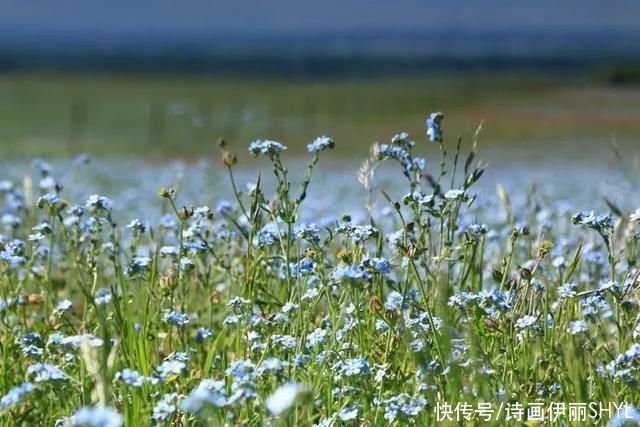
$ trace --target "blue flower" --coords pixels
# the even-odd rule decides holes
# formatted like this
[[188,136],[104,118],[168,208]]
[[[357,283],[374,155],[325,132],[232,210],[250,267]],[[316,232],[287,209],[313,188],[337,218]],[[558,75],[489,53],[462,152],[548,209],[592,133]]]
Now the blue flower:
[[259,154],[263,154],[268,156],[273,159],[276,156],[282,151],[286,150],[285,146],[278,142],[267,140],[256,140],[250,144],[249,149],[250,153],[255,157]]
[[414,339],[416,340],[411,341],[410,346],[411,350],[414,352],[421,352],[424,348],[425,344],[423,340],[419,338]]
[[596,217],[593,211],[582,211],[573,215],[571,218],[572,224],[578,224],[585,225],[597,231],[607,244],[614,227],[614,217],[609,213],[601,214]]
[[308,241],[312,243],[318,243],[320,240],[318,227],[313,223],[304,222],[294,227],[294,232],[298,238]]
[[306,345],[305,343],[306,348],[311,349],[315,348],[325,343],[326,339],[327,331],[324,329],[316,328],[313,332],[309,333],[306,337]]
[[426,120],[426,132],[431,142],[442,142],[442,134],[441,123],[444,116],[441,112],[434,112],[429,115]]
[[571,221],[575,224],[577,224],[590,225],[595,219],[595,215],[593,210],[589,211],[582,211],[575,214],[571,217]]
[[277,231],[275,225],[271,224],[268,224],[259,231],[257,237],[257,243],[260,248],[263,248],[275,245],[277,241]]
[[588,331],[588,326],[586,322],[581,320],[577,320],[579,321],[574,321],[570,322],[568,329],[568,332],[572,335],[576,335],[580,333],[583,333]]
[[354,358],[338,362],[333,368],[333,369],[338,371],[341,374],[348,377],[354,376],[367,375],[370,371],[370,366],[367,360],[362,358]]
[[103,340],[93,335],[89,334],[85,334],[70,336],[66,337],[59,333],[55,333],[50,335],[46,346],[53,345],[70,346],[75,349],[79,349],[82,343],[86,343],[90,348],[95,348],[103,346]]
[[170,417],[176,410],[176,403],[178,396],[176,393],[168,393],[163,396],[154,407],[152,413],[152,418],[156,421],[167,421]]
[[55,310],[60,313],[66,312],[67,310],[71,309],[72,305],[71,301],[65,299],[58,302],[56,306]]
[[305,391],[305,387],[293,382],[284,384],[280,387],[264,401],[268,411],[273,415],[279,415],[289,410],[294,404],[296,399],[301,393]]
[[432,207],[434,203],[434,195],[432,194],[426,195],[421,192],[411,192],[403,196],[402,200],[403,204],[408,205],[412,205],[416,204],[420,205],[424,207]]
[[403,306],[403,295],[396,291],[392,291],[392,292],[388,294],[384,305],[387,310],[400,310]]
[[6,251],[1,251],[0,254],[0,258],[3,259],[9,264],[10,268],[15,270],[25,265],[27,261],[25,257],[21,256],[13,256],[9,254],[8,255]]
[[418,416],[423,411],[427,404],[426,398],[419,396],[412,398],[408,393],[402,393],[387,399],[376,402],[373,403],[377,405],[375,406],[384,405],[385,409],[384,418],[390,423],[394,422],[399,415],[409,418]]
[[178,248],[174,246],[163,246],[159,251],[160,256],[165,257],[170,257],[177,258],[179,254]]
[[51,234],[52,230],[51,226],[48,222],[44,222],[32,227],[32,230],[40,233],[47,234]]
[[49,191],[55,191],[59,184],[57,183],[53,177],[49,176],[46,177],[40,180],[39,184],[39,188],[42,190]]
[[30,365],[27,369],[27,375],[30,376],[35,374],[34,380],[37,384],[39,382],[56,381],[65,381],[70,378],[56,366],[54,365],[43,363],[35,363],[37,364]]
[[568,283],[559,287],[558,290],[560,297],[565,299],[574,297],[576,294],[577,289],[577,285],[572,283]]
[[614,226],[614,219],[611,213],[604,213],[606,214],[601,214],[597,216],[593,223],[594,228],[601,233],[604,233],[612,230]]
[[49,163],[48,164],[45,160],[38,158],[37,158],[32,161],[32,167],[36,169],[43,177],[50,175],[51,171],[51,167]]
[[152,262],[151,258],[142,256],[143,257],[135,257],[131,262],[126,271],[127,276],[131,276],[142,273],[147,271]]
[[399,146],[387,144],[381,144],[376,146],[376,155],[379,159],[392,158],[398,161],[404,165],[411,164],[411,158],[410,154],[406,150]]
[[640,411],[634,407],[625,404],[621,408],[617,410],[616,415],[610,419],[608,426],[611,427],[622,427],[628,425],[636,425],[640,424]]
[[194,339],[199,343],[203,343],[203,342],[207,341],[213,337],[213,332],[211,328],[205,327],[201,327],[196,331],[194,335]]
[[182,257],[179,262],[179,267],[181,271],[190,271],[194,269],[195,269],[196,265],[195,265],[194,261],[189,258],[185,257]]
[[313,427],[334,427],[335,425],[335,416],[330,417],[332,418],[325,418],[321,419],[318,423],[314,424]]
[[25,254],[25,244],[22,240],[15,239],[5,244],[4,249],[0,253],[0,258],[4,260],[9,264],[11,269],[17,269],[26,264],[27,260],[24,256]]
[[44,234],[40,233],[36,233],[32,234],[29,234],[27,240],[32,241],[30,242],[35,242],[44,240],[46,237]]
[[275,344],[280,346],[286,350],[291,350],[295,348],[298,344],[298,339],[292,336],[288,335],[273,335],[270,340]]
[[2,215],[1,221],[2,225],[8,228],[14,228],[16,229],[21,225],[22,221],[18,216],[9,213],[5,213],[7,214]]
[[345,267],[343,266],[337,267],[332,274],[332,278],[336,281],[340,282],[344,281],[365,280],[367,281],[371,279],[371,274],[358,266],[349,265]]
[[163,314],[163,321],[167,323],[175,326],[182,327],[186,326],[191,321],[188,314],[181,313],[174,311]]
[[282,308],[282,311],[286,313],[289,313],[294,311],[298,309],[299,307],[299,305],[294,303],[290,301],[287,301]]
[[388,330],[389,329],[389,325],[385,320],[381,319],[377,319],[376,321],[375,328],[377,332],[384,332]]
[[133,219],[126,227],[129,229],[131,229],[134,236],[137,236],[144,233],[146,230],[148,226],[147,224],[143,222],[138,219]]
[[453,201],[455,200],[457,201],[466,202],[469,198],[469,197],[466,191],[461,189],[452,189],[447,191],[444,195],[445,199]]
[[106,407],[83,407],[76,412],[69,420],[71,426],[96,427],[119,427],[123,425],[123,417],[117,412],[114,409]]
[[179,375],[185,370],[187,366],[185,362],[176,360],[171,361],[165,361],[160,365],[156,369],[160,381],[164,381],[169,377],[171,377],[175,375]]
[[34,390],[34,386],[28,382],[23,382],[23,383],[13,388],[4,396],[0,400],[0,411],[4,411],[21,403],[24,396],[30,393]]
[[330,138],[326,136],[321,136],[316,138],[312,143],[307,145],[308,152],[313,153],[317,153],[329,149],[333,149],[335,145],[334,141]]
[[125,384],[137,388],[142,386],[145,381],[145,377],[143,376],[137,371],[126,368],[119,372],[115,374],[115,381],[121,381]]
[[603,318],[609,318],[612,314],[611,309],[601,293],[596,293],[586,297],[585,299],[580,302],[583,307],[582,316],[590,318],[595,319],[597,315]]
[[305,301],[316,298],[320,293],[320,291],[316,288],[310,288],[302,295],[301,300],[301,301]]
[[232,377],[232,383],[231,387],[232,393],[228,399],[228,405],[232,406],[238,404],[245,404],[249,400],[254,399],[258,396],[255,390],[256,386],[254,382],[256,375],[256,371],[254,363],[249,360],[235,360],[225,371],[225,375]]
[[273,320],[278,323],[284,324],[289,322],[290,320],[289,316],[285,313],[281,312],[279,312],[274,315]]
[[418,171],[420,172],[425,170],[426,166],[426,159],[421,157],[415,157],[413,160],[413,164],[410,170]]
[[377,258],[368,258],[362,261],[360,265],[361,268],[368,268],[373,270],[374,272],[385,275],[391,273],[391,264],[389,260],[385,258],[381,257]]
[[164,361],[176,361],[187,362],[190,358],[187,352],[180,352],[174,351],[165,357]]
[[277,358],[271,357],[264,360],[260,365],[257,370],[258,374],[262,375],[270,373],[277,374],[281,374],[288,365],[288,362],[284,362]]
[[37,199],[36,204],[39,208],[53,208],[57,206],[60,201],[60,200],[59,196],[53,193],[47,193]]
[[103,210],[106,211],[111,211],[113,204],[111,200],[105,197],[94,194],[89,197],[85,204],[85,207],[95,212]]
[[391,142],[392,144],[401,146],[407,149],[411,149],[415,146],[415,142],[408,139],[410,135],[406,132],[402,132],[398,134],[397,134],[392,137]]
[[251,301],[245,298],[239,297],[240,296],[236,296],[232,298],[231,298],[227,304],[227,306],[232,308],[234,312],[241,312],[245,307],[249,307],[251,305]]
[[516,327],[520,328],[521,329],[526,329],[530,327],[536,323],[537,319],[535,316],[527,315],[526,315],[521,318],[519,318],[516,322]]
[[227,403],[227,394],[224,380],[219,380],[205,379],[195,388],[187,396],[180,404],[180,409],[194,413],[198,413],[202,411],[202,409],[209,405],[218,408],[224,407]]
[[84,214],[84,209],[82,206],[76,205],[71,205],[67,210],[68,214],[72,216],[78,217],[78,218],[83,216]]
[[371,225],[365,225],[363,226],[353,226],[349,233],[353,242],[357,243],[361,243],[373,238],[377,237],[379,235],[379,231]]
[[23,345],[30,345],[39,344],[42,342],[42,338],[40,334],[36,332],[31,332],[22,336],[19,340],[20,344]]
[[311,360],[311,356],[304,354],[296,354],[294,358],[292,363],[295,367],[300,368],[302,368],[306,366]]
[[316,264],[312,259],[306,257],[302,259],[296,264],[292,263],[290,265],[290,272],[293,277],[306,276],[310,274],[314,271]]
[[216,212],[217,212],[222,215],[230,215],[233,211],[233,205],[230,201],[226,200],[220,200],[217,205],[216,208]]
[[95,303],[98,305],[105,305],[111,302],[112,298],[112,294],[110,289],[105,287],[101,287],[103,288],[98,288],[95,293]]
[[342,421],[344,422],[356,420],[358,418],[359,406],[355,404],[341,410],[338,414],[338,418]]
[[159,225],[162,228],[168,230],[172,230],[176,228],[177,226],[177,222],[175,216],[176,215],[169,214],[165,214],[160,218]]
[[425,167],[425,159],[421,158],[416,158],[414,159],[408,151],[404,149],[402,145],[398,145],[391,143],[393,144],[380,144],[375,147],[375,156],[380,160],[388,158],[391,158],[399,162],[403,167],[405,175],[408,176],[408,173],[412,171],[422,172]]
[[36,357],[43,355],[44,351],[43,349],[34,345],[27,345],[22,348],[22,351],[24,355]]
[[234,360],[225,371],[225,375],[234,377],[234,381],[243,380],[252,380],[255,376],[255,367],[254,363],[250,360]]
[[240,322],[241,318],[237,315],[233,314],[228,314],[223,321],[223,325],[236,325]]

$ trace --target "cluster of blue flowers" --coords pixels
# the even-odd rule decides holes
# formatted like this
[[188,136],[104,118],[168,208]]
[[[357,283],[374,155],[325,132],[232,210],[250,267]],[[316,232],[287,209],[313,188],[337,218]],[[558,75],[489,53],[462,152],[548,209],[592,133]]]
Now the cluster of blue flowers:
[[274,157],[287,148],[281,143],[275,141],[265,140],[258,140],[251,143],[249,147],[249,150],[252,155],[256,156],[260,153],[269,157]]
[[330,137],[325,136],[321,136],[317,138],[311,143],[306,147],[310,153],[318,153],[325,150],[332,149],[336,146],[334,142]]

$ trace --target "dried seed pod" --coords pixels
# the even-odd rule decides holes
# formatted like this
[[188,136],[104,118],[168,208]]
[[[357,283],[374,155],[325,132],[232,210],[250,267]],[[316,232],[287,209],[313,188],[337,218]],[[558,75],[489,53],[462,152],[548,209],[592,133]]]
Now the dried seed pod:
[[38,305],[44,302],[44,297],[42,294],[36,293],[32,293],[27,296],[27,303],[30,305]]

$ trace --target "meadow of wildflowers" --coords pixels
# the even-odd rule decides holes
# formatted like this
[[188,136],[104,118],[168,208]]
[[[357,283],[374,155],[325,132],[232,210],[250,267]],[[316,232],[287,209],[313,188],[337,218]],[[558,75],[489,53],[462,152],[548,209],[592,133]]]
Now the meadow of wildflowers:
[[[336,203],[329,195],[336,186],[313,187],[314,171],[335,141],[324,135],[308,144],[309,163],[300,179],[294,179],[285,162],[286,145],[263,139],[249,144],[249,153],[268,162],[270,177],[257,173],[248,185],[238,179],[234,150],[221,140],[222,168],[228,172],[228,199],[211,200],[211,206],[191,206],[184,187],[178,179],[174,185],[154,190],[154,202],[145,202],[149,186],[160,187],[157,177],[127,188],[127,209],[105,196],[91,193],[90,182],[68,176],[61,180],[46,161],[36,161],[23,180],[1,181],[0,285],[0,425],[113,426],[190,425],[429,425],[456,420],[439,418],[436,408],[451,405],[605,402],[634,404],[640,396],[637,383],[640,365],[639,273],[636,252],[640,229],[640,210],[628,211],[608,201],[609,212],[584,211],[528,193],[519,204],[501,187],[496,198],[484,199],[475,191],[486,167],[477,159],[475,133],[471,151],[461,150],[461,142],[446,143],[441,112],[427,117],[425,133],[414,141],[403,132],[385,144],[376,144],[349,186],[358,186],[364,203]],[[377,179],[382,165],[397,172],[391,189]],[[478,413],[469,413],[460,423],[483,423]],[[504,416],[489,421],[496,425],[521,422]],[[324,215],[314,215],[307,205],[322,206]],[[560,417],[554,425],[574,424]]]

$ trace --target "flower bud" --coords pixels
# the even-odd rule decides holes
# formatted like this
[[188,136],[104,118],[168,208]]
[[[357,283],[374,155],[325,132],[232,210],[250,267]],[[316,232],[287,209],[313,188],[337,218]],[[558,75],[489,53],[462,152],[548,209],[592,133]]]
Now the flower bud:
[[193,207],[187,208],[188,207],[184,207],[178,211],[178,215],[180,219],[184,221],[185,220],[193,216],[194,212],[194,208]]
[[224,164],[229,167],[235,165],[237,162],[237,156],[234,154],[225,150],[226,151],[223,151],[222,159]]

